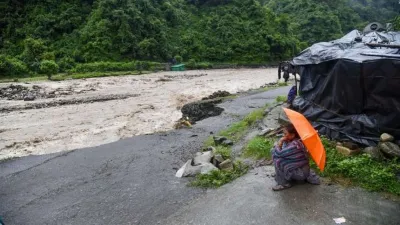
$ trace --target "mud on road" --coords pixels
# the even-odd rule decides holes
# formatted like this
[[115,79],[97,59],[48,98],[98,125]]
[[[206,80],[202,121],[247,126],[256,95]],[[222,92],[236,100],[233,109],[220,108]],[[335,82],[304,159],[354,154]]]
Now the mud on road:
[[182,115],[180,110],[183,105],[202,99],[217,91],[226,91],[232,93],[236,93],[258,88],[264,84],[276,81],[277,77],[277,69],[238,69],[172,72],[165,72],[136,76],[113,77],[63,81],[57,82],[35,82],[27,84],[21,84],[25,92],[33,96],[27,99],[9,90],[10,84],[0,84],[0,88],[3,92],[0,98],[0,159],[30,155],[38,155],[95,146],[138,135],[170,130]]

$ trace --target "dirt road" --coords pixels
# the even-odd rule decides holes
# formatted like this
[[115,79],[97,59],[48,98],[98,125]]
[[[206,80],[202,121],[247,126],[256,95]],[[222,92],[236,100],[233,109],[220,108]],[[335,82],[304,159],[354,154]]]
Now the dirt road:
[[[0,98],[0,159],[30,155],[38,155],[101,145],[137,135],[170,130],[181,115],[179,108],[189,102],[195,101],[207,96],[218,90],[222,90],[234,93],[256,88],[264,84],[277,81],[277,69],[239,69],[237,70],[215,70],[176,72],[165,72],[136,76],[113,77],[55,82],[38,82],[22,85],[32,89],[37,88],[45,97],[38,97],[35,101],[11,100]],[[7,87],[11,84],[1,84],[0,88]]]

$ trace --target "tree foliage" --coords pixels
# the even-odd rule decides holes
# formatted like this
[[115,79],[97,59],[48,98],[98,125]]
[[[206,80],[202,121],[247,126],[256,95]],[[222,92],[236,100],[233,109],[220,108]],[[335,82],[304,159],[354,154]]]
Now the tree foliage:
[[294,1],[290,0],[265,0],[263,2],[277,13],[285,13],[289,15],[291,25],[297,36],[300,40],[305,41],[309,44],[321,41],[326,41],[334,39],[355,29],[363,30],[366,25],[372,22],[378,22],[385,23],[389,22],[400,13],[400,5],[398,0],[298,0]]
[[[138,60],[164,62],[176,56],[186,62],[213,62],[262,63],[288,59],[306,46],[315,42],[334,39],[355,28],[361,29],[369,22],[378,20],[384,23],[391,21],[398,15],[399,7],[397,0],[325,0],[321,1],[313,0],[151,0],[75,0],[65,1],[43,0],[8,0],[6,4],[0,4],[0,53],[2,57],[0,75],[15,75],[23,73],[41,73],[41,64],[44,60],[57,62],[60,71],[68,71],[83,63],[134,61]],[[399,23],[397,18],[395,25]]]
[[51,79],[51,76],[57,73],[59,68],[55,61],[51,60],[43,60],[40,64],[40,71],[42,74],[46,74],[48,77],[48,79]]

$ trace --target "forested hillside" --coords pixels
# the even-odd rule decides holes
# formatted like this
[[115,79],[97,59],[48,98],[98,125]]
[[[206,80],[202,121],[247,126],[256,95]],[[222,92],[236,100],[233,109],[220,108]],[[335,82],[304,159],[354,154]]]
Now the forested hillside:
[[339,37],[354,29],[358,29],[362,30],[369,22],[380,22],[384,24],[393,21],[394,18],[399,15],[400,9],[400,5],[398,0],[295,0],[266,0],[262,1],[277,14],[286,14],[290,17],[291,26],[300,40],[305,41],[309,44],[321,41],[331,40]]
[[267,63],[290,58],[308,45],[318,41],[336,38],[355,28],[362,29],[368,22],[377,21],[384,23],[393,21],[399,13],[400,7],[398,0],[295,0],[145,0],[10,0],[0,3],[0,75],[10,75],[64,72],[73,69],[77,64],[97,62],[146,61],[165,62],[173,57],[192,64],[198,62]]

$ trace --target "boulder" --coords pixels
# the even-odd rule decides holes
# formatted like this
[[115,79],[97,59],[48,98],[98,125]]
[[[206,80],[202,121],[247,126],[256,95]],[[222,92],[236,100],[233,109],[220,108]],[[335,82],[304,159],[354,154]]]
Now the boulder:
[[381,142],[390,142],[394,141],[394,137],[392,135],[385,133],[383,133],[380,138]]
[[381,152],[382,152],[386,155],[390,157],[400,157],[400,147],[397,145],[393,143],[389,142],[380,142],[378,146]]
[[193,165],[195,166],[207,163],[210,163],[213,156],[213,152],[212,151],[209,151],[205,152],[198,152],[193,160]]
[[28,94],[24,96],[24,101],[34,101],[36,98],[36,96],[31,93],[28,93]]
[[217,145],[221,145],[225,140],[226,142],[227,138],[222,136],[215,136],[213,137],[214,143]]
[[256,163],[253,159],[247,158],[237,158],[236,157],[235,162],[240,163],[245,166],[249,168],[253,168],[251,169],[255,168],[255,163]]
[[233,164],[231,160],[229,159],[225,160],[224,162],[220,163],[219,168],[222,170],[233,170]]
[[224,157],[223,159],[222,155],[218,154],[214,156],[213,160],[213,164],[216,166],[217,166],[224,161]]
[[354,150],[350,149],[346,147],[337,145],[336,147],[337,151],[346,156],[351,156],[359,154],[361,152],[360,149]]
[[343,142],[342,145],[343,146],[352,150],[356,150],[359,149],[359,146],[356,144],[352,142]]
[[202,174],[206,174],[214,170],[218,170],[219,169],[210,163],[206,163],[195,166],[192,165],[192,160],[189,160],[177,171],[175,176],[180,178],[183,177],[195,176],[201,173]]
[[195,176],[201,172],[201,166],[192,166],[192,160],[189,160],[177,171],[175,176],[179,178],[183,177],[194,176]]
[[234,144],[233,141],[229,140],[224,140],[222,143],[223,146],[232,146]]
[[217,170],[219,169],[212,164],[210,163],[204,163],[206,164],[202,164],[201,167],[201,172],[199,173],[203,174],[207,174],[211,172],[212,171]]
[[379,160],[379,161],[384,159],[384,157],[382,153],[381,153],[379,148],[377,147],[368,147],[364,149],[363,148],[363,153],[369,154],[373,159]]

